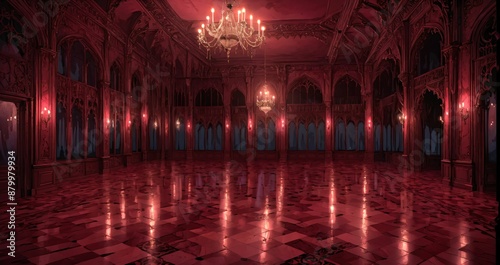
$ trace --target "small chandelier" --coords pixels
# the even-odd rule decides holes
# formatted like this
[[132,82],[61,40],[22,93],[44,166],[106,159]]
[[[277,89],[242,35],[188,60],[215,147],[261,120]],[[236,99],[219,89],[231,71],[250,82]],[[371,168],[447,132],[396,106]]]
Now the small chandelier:
[[271,96],[266,84],[265,84],[263,88],[263,91],[260,91],[258,97],[257,95],[257,100],[256,104],[260,109],[262,111],[267,115],[268,112],[274,107],[275,103],[275,96]]
[[262,111],[267,115],[268,112],[274,107],[275,103],[275,95],[271,96],[270,92],[269,92],[267,84],[266,65],[266,53],[264,49],[264,84],[262,88],[262,89],[257,96],[256,106],[260,108],[261,112]]
[[228,60],[229,60],[230,50],[238,45],[245,51],[250,49],[259,47],[263,42],[265,38],[264,35],[265,27],[261,26],[261,21],[257,19],[257,32],[255,29],[253,23],[253,16],[249,15],[249,21],[246,17],[246,12],[245,8],[237,11],[237,19],[232,9],[234,5],[226,1],[226,9],[222,11],[222,16],[219,22],[216,22],[214,18],[214,8],[211,9],[211,19],[208,15],[206,18],[207,24],[202,24],[200,29],[198,29],[198,38],[199,44],[204,46],[208,52],[212,49],[221,48],[226,51]]

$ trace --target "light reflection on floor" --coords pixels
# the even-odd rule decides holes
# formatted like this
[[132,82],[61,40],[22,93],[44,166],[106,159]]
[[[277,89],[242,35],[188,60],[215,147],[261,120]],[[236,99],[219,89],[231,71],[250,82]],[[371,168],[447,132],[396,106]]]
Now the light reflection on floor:
[[[152,162],[119,169],[113,173],[65,181],[54,190],[42,192],[36,198],[18,199],[16,259],[2,254],[0,264],[77,264],[301,264],[418,264],[426,261],[430,264],[494,264],[495,250],[493,220],[496,215],[496,202],[494,197],[451,188],[440,181],[439,172],[413,173],[400,172],[389,164],[352,164],[303,161],[290,163],[260,162],[245,164],[238,162]],[[2,227],[2,242],[6,242],[5,227]],[[2,223],[6,222],[6,215],[2,215]]]

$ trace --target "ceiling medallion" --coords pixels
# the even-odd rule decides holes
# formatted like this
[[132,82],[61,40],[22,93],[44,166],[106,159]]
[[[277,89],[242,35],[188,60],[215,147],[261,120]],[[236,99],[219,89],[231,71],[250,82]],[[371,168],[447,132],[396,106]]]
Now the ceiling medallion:
[[211,16],[206,16],[206,24],[202,24],[200,29],[198,29],[198,42],[206,48],[207,52],[218,49],[223,49],[227,54],[228,62],[231,50],[239,45],[244,51],[261,46],[265,38],[264,35],[265,27],[261,25],[261,21],[257,19],[257,31],[254,27],[253,18],[251,14],[248,19],[245,8],[237,11],[237,18],[235,15],[233,9],[233,4],[228,0],[226,2],[226,9],[222,11],[222,16],[218,22],[215,21],[214,13],[215,9],[211,8]]

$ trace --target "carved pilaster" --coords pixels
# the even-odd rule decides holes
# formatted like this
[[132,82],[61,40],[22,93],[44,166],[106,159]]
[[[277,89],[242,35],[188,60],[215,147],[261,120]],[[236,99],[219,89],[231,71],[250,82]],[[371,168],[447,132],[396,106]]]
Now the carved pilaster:
[[190,78],[186,78],[185,83],[186,81],[186,88],[188,92],[188,103],[189,107],[188,114],[186,118],[186,141],[187,159],[192,161],[193,157],[193,147],[194,143],[193,128],[193,119],[194,97],[194,93],[192,88],[191,87],[191,80]]
[[230,159],[231,145],[231,130],[232,126],[231,121],[231,109],[230,104],[225,104],[224,107],[224,125],[223,123],[224,129],[224,157],[225,161]]
[[[38,116],[37,120],[37,138],[35,155],[36,155],[35,164],[44,163],[55,160],[55,152],[54,148],[55,144],[55,129],[54,129],[56,117],[56,103],[55,98],[56,93],[55,88],[55,69],[54,65],[56,53],[53,49],[39,48],[37,64],[35,67],[36,80],[39,80],[36,87],[37,91],[37,101],[36,112]],[[49,111],[51,111],[51,116],[50,120],[43,120],[47,118],[42,116],[42,110],[47,116],[47,111],[44,111],[45,107]]]
[[254,96],[255,94],[253,88],[253,82],[255,66],[245,66],[245,71],[246,95],[246,102],[248,118],[247,121],[248,130],[247,149],[252,151],[254,146],[255,124],[254,102],[255,98]]
[[332,139],[333,133],[332,110],[331,97],[327,97],[324,102],[325,106],[325,119],[326,119],[325,123],[326,129],[325,138],[325,144],[326,158],[331,158],[332,154],[333,147],[333,143]]
[[408,170],[411,160],[414,159],[410,157],[414,149],[413,142],[414,144],[414,133],[412,130],[412,122],[414,118],[414,96],[412,83],[412,75],[408,72],[403,72],[397,77],[401,80],[403,87],[403,114],[407,117],[403,125],[403,140],[404,144],[403,153],[404,163],[407,165],[405,166]]

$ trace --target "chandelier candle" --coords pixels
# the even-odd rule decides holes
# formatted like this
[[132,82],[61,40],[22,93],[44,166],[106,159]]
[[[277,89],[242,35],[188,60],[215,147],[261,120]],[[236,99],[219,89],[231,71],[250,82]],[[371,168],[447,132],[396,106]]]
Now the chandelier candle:
[[207,24],[202,24],[200,29],[198,29],[198,42],[207,49],[207,53],[213,50],[223,50],[226,52],[228,60],[231,50],[234,48],[240,47],[244,51],[250,51],[255,48],[260,47],[265,39],[264,34],[264,27],[261,27],[260,19],[258,22],[258,26],[256,30],[253,26],[253,15],[250,15],[250,20],[247,24],[246,17],[246,8],[237,11],[236,17],[233,10],[233,4],[226,2],[226,9],[222,11],[222,15],[219,21],[216,23],[214,15],[216,9],[211,8],[211,21],[209,16],[206,16]]

